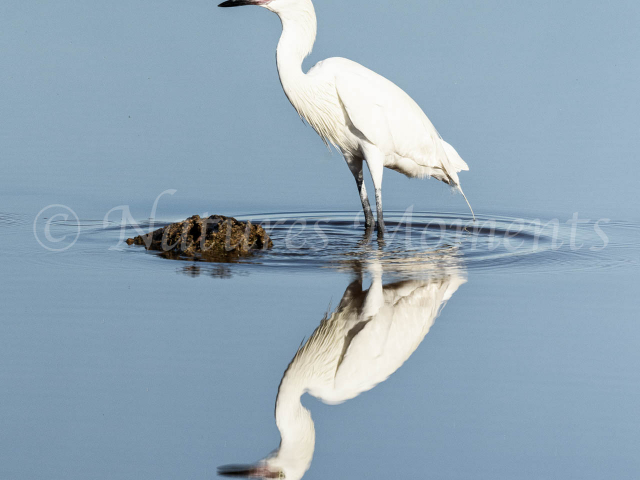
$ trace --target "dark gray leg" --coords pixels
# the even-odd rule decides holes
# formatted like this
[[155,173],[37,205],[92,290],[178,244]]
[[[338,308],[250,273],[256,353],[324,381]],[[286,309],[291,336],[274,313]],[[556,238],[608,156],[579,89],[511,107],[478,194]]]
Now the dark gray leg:
[[363,179],[363,158],[345,156],[345,159],[349,168],[355,179],[357,186],[365,218],[365,228],[370,230],[374,225],[374,219],[367,194],[365,185]]
[[375,193],[376,200],[377,216],[377,229],[379,234],[383,234],[387,231],[384,223],[383,214],[382,203],[381,188],[376,188]]
[[382,184],[384,164],[384,154],[373,145],[368,145],[363,148],[364,156],[369,168],[375,189],[375,193],[377,213],[377,229],[379,235],[383,235],[386,230],[383,217],[382,198],[381,190]]

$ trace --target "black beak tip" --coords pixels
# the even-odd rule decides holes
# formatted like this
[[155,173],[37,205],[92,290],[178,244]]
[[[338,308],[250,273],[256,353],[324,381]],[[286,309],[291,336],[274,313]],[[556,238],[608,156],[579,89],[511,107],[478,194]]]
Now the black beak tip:
[[226,465],[218,467],[217,472],[218,476],[233,477],[239,477],[248,478],[257,472],[257,467],[253,465]]
[[218,7],[234,7],[248,5],[253,5],[255,1],[249,0],[228,0],[219,4]]

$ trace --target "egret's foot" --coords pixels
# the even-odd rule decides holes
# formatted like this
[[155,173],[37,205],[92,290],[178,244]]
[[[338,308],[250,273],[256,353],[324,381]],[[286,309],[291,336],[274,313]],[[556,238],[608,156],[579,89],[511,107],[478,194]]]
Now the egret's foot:
[[369,230],[374,228],[375,226],[375,221],[373,217],[373,215],[370,216],[372,217],[366,217],[365,220],[365,230]]
[[[368,198],[362,198],[362,203],[363,211],[365,218],[365,228],[369,229],[375,227],[375,219],[372,211],[370,206]],[[364,185],[363,188],[364,190]]]
[[385,221],[378,221],[377,224],[377,232],[379,237],[384,235],[386,232],[386,228],[384,222]]
[[363,236],[359,242],[359,246],[364,247],[368,246],[371,242],[371,239],[373,235],[374,230],[373,225],[372,227],[366,228],[364,233]]

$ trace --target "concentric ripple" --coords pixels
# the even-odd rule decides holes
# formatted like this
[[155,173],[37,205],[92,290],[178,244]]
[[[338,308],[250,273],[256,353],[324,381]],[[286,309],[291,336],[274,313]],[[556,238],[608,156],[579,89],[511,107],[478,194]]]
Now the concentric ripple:
[[[77,242],[66,251],[54,253],[39,247],[36,239],[23,245],[22,257],[27,261],[44,264],[57,264],[66,268],[97,268],[150,270],[167,269],[193,276],[202,274],[223,277],[252,273],[262,269],[275,269],[295,271],[348,270],[367,268],[373,263],[381,265],[387,273],[416,275],[449,266],[476,272],[494,272],[525,273],[535,271],[560,271],[611,267],[640,264],[640,229],[637,224],[614,221],[579,223],[563,220],[541,220],[499,216],[478,216],[476,223],[469,217],[451,214],[438,214],[423,212],[385,212],[387,232],[383,239],[374,232],[365,233],[362,214],[347,212],[306,212],[243,215],[236,218],[262,224],[272,237],[275,247],[229,264],[221,264],[165,259],[140,247],[125,245],[126,239],[161,227],[171,222],[142,222],[136,225],[111,223],[105,225],[103,221],[84,219],[74,222],[56,222],[52,227],[57,237],[71,239],[79,231]],[[3,214],[0,218],[0,231],[13,232],[18,229],[33,237],[32,228],[19,217]]]
[[0,232],[5,230],[25,223],[25,219],[24,216],[10,213],[0,212]]
[[[537,220],[498,216],[479,216],[475,222],[469,217],[450,214],[435,214],[423,212],[400,213],[388,212],[385,216],[387,232],[384,238],[378,238],[376,232],[365,232],[361,214],[340,212],[307,212],[301,213],[257,214],[236,217],[263,225],[274,241],[275,248],[238,261],[224,269],[224,276],[233,271],[246,271],[246,267],[256,268],[309,269],[325,268],[343,270],[356,268],[371,261],[380,262],[389,273],[427,271],[445,264],[454,264],[468,270],[489,271],[508,268],[514,272],[525,272],[535,269],[557,270],[611,267],[621,263],[638,263],[638,248],[627,236],[640,231],[636,225],[620,223],[578,223],[556,220]],[[210,267],[199,261],[197,270],[210,268],[220,273],[220,267]],[[185,273],[194,274],[192,269]]]

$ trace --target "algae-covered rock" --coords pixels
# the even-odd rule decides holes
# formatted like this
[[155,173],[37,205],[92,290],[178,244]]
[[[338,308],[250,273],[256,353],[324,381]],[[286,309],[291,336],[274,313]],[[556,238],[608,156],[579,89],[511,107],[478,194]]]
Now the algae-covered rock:
[[182,258],[216,262],[223,261],[232,261],[240,257],[250,255],[256,251],[269,249],[273,247],[273,243],[263,227],[247,222],[242,222],[230,217],[214,215],[204,219],[197,215],[180,222],[168,225],[151,233],[128,239],[127,244],[144,246],[148,250],[158,251],[166,258]]

